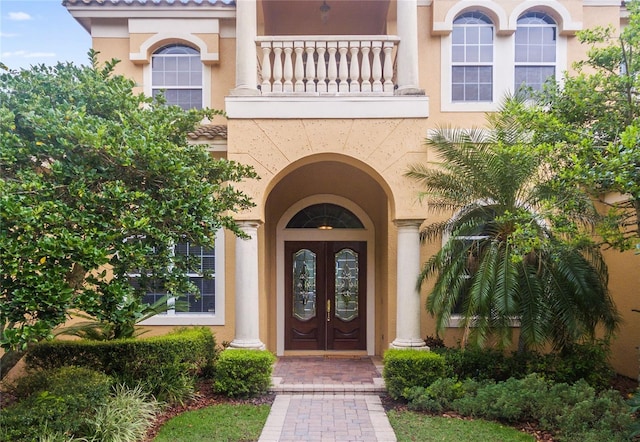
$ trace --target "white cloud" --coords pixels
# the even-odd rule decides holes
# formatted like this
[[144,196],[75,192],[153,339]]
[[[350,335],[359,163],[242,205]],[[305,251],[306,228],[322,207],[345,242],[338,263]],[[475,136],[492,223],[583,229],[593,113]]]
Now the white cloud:
[[30,14],[23,12],[9,12],[8,15],[9,19],[15,21],[22,21],[31,20],[32,18]]
[[19,34],[14,33],[10,33],[0,32],[0,38],[11,38],[19,36]]
[[2,58],[51,58],[56,57],[56,53],[52,52],[31,52],[22,50],[11,52],[9,51],[1,53]]

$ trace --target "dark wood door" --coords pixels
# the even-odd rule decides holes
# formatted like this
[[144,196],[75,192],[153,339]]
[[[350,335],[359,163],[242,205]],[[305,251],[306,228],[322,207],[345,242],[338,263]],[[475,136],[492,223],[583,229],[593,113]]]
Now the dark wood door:
[[345,242],[298,241],[285,243],[285,350],[366,350],[366,242]]

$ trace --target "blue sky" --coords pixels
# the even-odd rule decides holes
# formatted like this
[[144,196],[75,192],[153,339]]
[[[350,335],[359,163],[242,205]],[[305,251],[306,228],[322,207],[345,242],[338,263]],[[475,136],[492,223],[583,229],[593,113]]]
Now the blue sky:
[[53,65],[60,61],[68,61],[80,64],[88,64],[87,52],[91,45],[90,35],[73,18],[62,5],[62,0],[0,0],[0,61],[12,69],[27,68],[32,65],[43,63],[49,65]]

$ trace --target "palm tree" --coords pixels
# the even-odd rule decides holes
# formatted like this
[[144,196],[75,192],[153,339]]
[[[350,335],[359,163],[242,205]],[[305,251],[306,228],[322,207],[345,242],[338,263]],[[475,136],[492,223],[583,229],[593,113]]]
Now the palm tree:
[[620,318],[607,289],[607,269],[599,249],[589,234],[589,228],[598,215],[588,197],[577,188],[561,188],[553,179],[544,149],[529,144],[526,133],[512,116],[524,102],[520,97],[506,98],[499,113],[488,115],[488,129],[465,129],[439,128],[427,137],[426,144],[442,158],[436,165],[414,164],[406,175],[419,181],[424,187],[421,197],[427,200],[430,211],[455,215],[445,221],[431,223],[420,233],[423,240],[443,239],[443,247],[424,264],[417,283],[419,288],[431,277],[436,280],[427,301],[427,309],[436,318],[438,335],[443,332],[454,312],[461,314],[461,325],[464,329],[463,346],[469,341],[482,345],[492,336],[502,347],[511,344],[513,324],[519,322],[520,330],[519,347],[522,351],[551,343],[557,350],[582,339],[594,339],[599,325],[607,336],[615,331]]

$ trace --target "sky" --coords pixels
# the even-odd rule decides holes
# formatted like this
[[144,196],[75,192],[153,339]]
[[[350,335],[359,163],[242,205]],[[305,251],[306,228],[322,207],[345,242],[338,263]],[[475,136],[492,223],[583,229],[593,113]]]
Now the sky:
[[89,34],[67,11],[62,5],[62,0],[0,0],[0,61],[11,69],[28,68],[32,65],[41,64],[54,65],[59,61],[68,61],[78,64],[88,64],[88,58],[87,53],[91,46],[91,39]]

